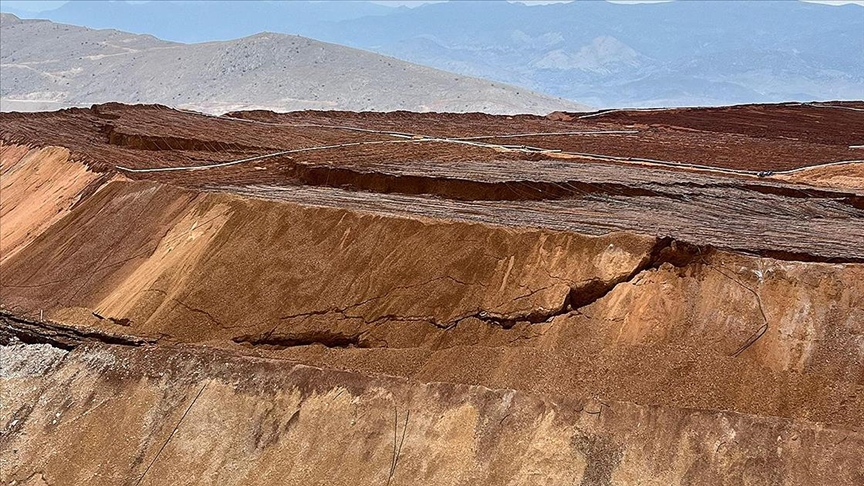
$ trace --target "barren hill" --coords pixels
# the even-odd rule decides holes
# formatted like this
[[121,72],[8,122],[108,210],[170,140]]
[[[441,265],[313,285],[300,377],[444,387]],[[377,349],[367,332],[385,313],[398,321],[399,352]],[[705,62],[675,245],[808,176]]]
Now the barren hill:
[[580,105],[508,85],[450,73],[398,60],[394,58],[292,35],[264,33],[232,41],[184,44],[163,41],[147,35],[136,35],[113,30],[96,30],[38,20],[22,20],[11,14],[2,14],[0,25],[3,41],[0,50],[0,98],[3,111],[27,111],[89,105],[108,101],[156,103],[208,112],[224,112],[237,109],[258,108],[286,111],[301,109],[329,109],[382,111],[403,110],[453,112],[526,113],[545,113],[562,109],[579,110]]
[[635,106],[729,105],[738,103],[858,99],[864,94],[864,6],[847,2],[767,1],[659,2],[635,2],[578,1],[524,5],[520,2],[456,1],[427,4],[414,8],[390,8],[364,2],[340,2],[337,9],[332,3],[311,1],[262,2],[253,10],[244,1],[130,2],[118,0],[110,3],[68,2],[54,10],[22,15],[95,28],[108,28],[151,34],[170,41],[197,42],[234,39],[263,31],[289,33],[375,52],[448,71],[513,84],[600,107]]
[[0,113],[0,249],[0,400],[2,480],[11,484],[180,484],[727,484],[858,485],[864,477],[864,247],[864,164],[861,160],[864,103],[856,102],[537,116],[450,114],[251,111],[216,117],[153,106],[104,105],[49,113]]

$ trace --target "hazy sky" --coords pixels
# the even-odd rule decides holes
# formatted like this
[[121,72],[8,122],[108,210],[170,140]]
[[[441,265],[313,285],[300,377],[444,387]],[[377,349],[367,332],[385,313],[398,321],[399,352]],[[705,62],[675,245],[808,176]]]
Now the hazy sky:
[[[21,0],[0,0],[0,10],[7,6],[11,8],[35,12],[53,9],[67,3],[67,1],[57,0],[29,0],[25,1]],[[432,2],[420,0],[379,0],[374,3],[398,6],[403,5],[411,7]],[[821,3],[835,5],[839,5],[851,3],[858,4],[864,6],[864,0],[804,0],[816,3]],[[519,3],[535,4],[556,3],[563,0],[538,0],[532,1],[528,0]],[[615,3],[632,3],[655,2],[659,0],[611,0]]]

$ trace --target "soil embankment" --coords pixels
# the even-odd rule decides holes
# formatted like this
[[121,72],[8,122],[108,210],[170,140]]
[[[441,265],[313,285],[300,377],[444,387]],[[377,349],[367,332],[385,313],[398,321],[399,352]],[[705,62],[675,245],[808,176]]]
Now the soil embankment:
[[[48,115],[1,115],[3,164],[2,363],[4,433],[0,446],[5,482],[73,484],[98,476],[107,484],[203,483],[286,484],[420,481],[431,484],[661,484],[857,484],[864,476],[860,463],[864,429],[864,253],[852,242],[863,233],[862,188],[844,178],[844,185],[807,180],[610,160],[529,154],[522,146],[464,146],[453,138],[462,121],[513,132],[552,122],[615,131],[618,113],[584,119],[468,115],[342,114],[344,127],[328,128],[341,114],[234,114],[256,123],[148,108],[111,105]],[[780,141],[746,128],[760,119],[789,118],[789,127],[805,130],[790,107],[757,107],[737,111],[726,125],[706,129],[713,112],[670,112],[666,150],[685,152],[691,136],[720,143],[731,135]],[[253,155],[267,138],[268,150],[295,151],[290,134],[304,133],[303,143],[333,146],[309,159],[304,151],[212,169],[125,173],[114,164],[140,169],[224,162]],[[356,129],[432,134],[450,141],[372,145],[355,160],[343,154],[366,135]],[[338,181],[297,177],[303,164],[359,171],[386,183],[364,184],[349,174]],[[802,143],[833,144],[838,152],[856,135],[799,136]],[[777,154],[737,163],[763,167]],[[513,195],[484,190],[487,184],[504,184]],[[400,185],[407,174],[430,181]],[[375,142],[392,136],[375,132]]]
[[106,178],[88,170],[85,164],[70,162],[68,150],[57,147],[34,149],[25,146],[1,144],[0,149],[0,168],[2,200],[0,204],[0,217],[3,221],[0,231],[1,262],[10,258],[33,240],[37,236],[68,213],[72,207],[85,193],[98,187]]
[[396,484],[418,481],[428,484],[636,484],[641,482],[700,484],[772,483],[778,481],[799,484],[854,484],[861,476],[859,456],[864,440],[860,433],[797,421],[720,411],[716,412],[647,406],[594,399],[538,397],[518,392],[447,383],[419,383],[398,378],[319,369],[282,360],[240,357],[221,351],[165,347],[148,350],[132,347],[91,345],[60,353],[45,345],[20,345],[5,349],[3,398],[22,406],[5,411],[3,419],[11,425],[3,444],[7,478],[25,484],[82,484],[98,477],[103,484],[196,484],[213,482],[239,484]]

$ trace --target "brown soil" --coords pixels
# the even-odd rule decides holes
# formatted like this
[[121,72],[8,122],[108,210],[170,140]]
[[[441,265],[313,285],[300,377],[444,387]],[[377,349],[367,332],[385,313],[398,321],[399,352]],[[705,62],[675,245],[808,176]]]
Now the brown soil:
[[[485,135],[612,131],[637,131],[629,134],[583,134],[495,139],[498,143],[521,145],[610,156],[643,158],[754,171],[783,170],[836,161],[860,158],[860,150],[848,147],[863,143],[864,121],[860,111],[805,105],[757,105],[726,108],[617,112],[562,122],[555,117],[460,114],[301,112],[282,114],[258,111],[234,113],[218,118],[171,110],[162,106],[105,104],[88,109],[71,109],[39,114],[0,113],[0,136],[5,142],[20,141],[41,146],[54,145],[70,148],[75,156],[86,158],[96,170],[107,170],[118,164],[130,167],[155,167],[217,161],[298,148],[339,143],[393,139],[382,134],[304,126],[312,124],[450,137],[481,137]],[[427,145],[413,153],[404,153],[402,145],[370,146],[370,156],[380,163],[401,164],[407,160],[453,162],[469,160],[519,159],[518,154],[508,154],[462,145],[450,145],[427,154]],[[306,163],[339,165],[355,161],[352,155],[341,150],[304,154]],[[533,154],[532,159],[554,158],[552,154]]]
[[[616,112],[585,118],[394,113],[252,112],[231,115],[276,125],[113,104],[48,114],[0,115],[3,192],[0,341],[4,346],[2,438],[3,481],[75,485],[99,473],[105,484],[227,483],[286,484],[331,483],[527,484],[713,483],[857,484],[864,476],[860,462],[864,417],[864,194],[854,164],[818,167],[771,177],[498,147],[476,146],[306,125],[331,125],[449,137],[543,131],[639,129],[638,134],[574,135],[540,138],[644,159],[677,156],[687,161],[718,154],[708,166],[772,170],[852,158],[857,111],[800,104],[654,112]],[[133,173],[119,169],[198,165],[305,147],[385,141],[261,159],[222,168]],[[820,139],[822,125],[837,129]]]
[[633,111],[615,111],[598,116],[599,120],[633,124],[662,125],[677,129],[688,129],[701,132],[733,134],[789,142],[801,141],[805,142],[846,147],[862,141],[864,130],[860,104],[845,102],[773,105],[745,105],[711,108],[687,108],[663,110]]
[[[402,484],[415,482],[446,485],[491,484],[742,484],[856,484],[862,477],[860,454],[864,441],[860,433],[796,421],[734,413],[648,406],[594,398],[544,397],[513,391],[446,383],[419,383],[394,377],[309,368],[286,360],[253,358],[210,349],[164,346],[152,348],[89,345],[59,354],[20,346],[7,347],[3,397],[18,408],[3,408],[0,418],[9,424],[0,457],[5,462],[4,479],[17,484],[87,484],[97,477],[101,484],[199,484],[215,482],[237,484]],[[37,370],[25,360],[41,362]]]

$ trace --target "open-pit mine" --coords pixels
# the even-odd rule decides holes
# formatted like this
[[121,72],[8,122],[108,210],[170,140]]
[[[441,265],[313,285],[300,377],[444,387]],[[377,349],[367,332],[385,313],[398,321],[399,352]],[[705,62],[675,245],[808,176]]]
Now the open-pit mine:
[[419,485],[700,484],[864,485],[864,102],[817,103],[511,116],[472,114],[243,111],[214,116],[156,106],[109,104],[44,113],[0,113],[2,180],[0,196],[0,466],[4,485],[331,484]]

